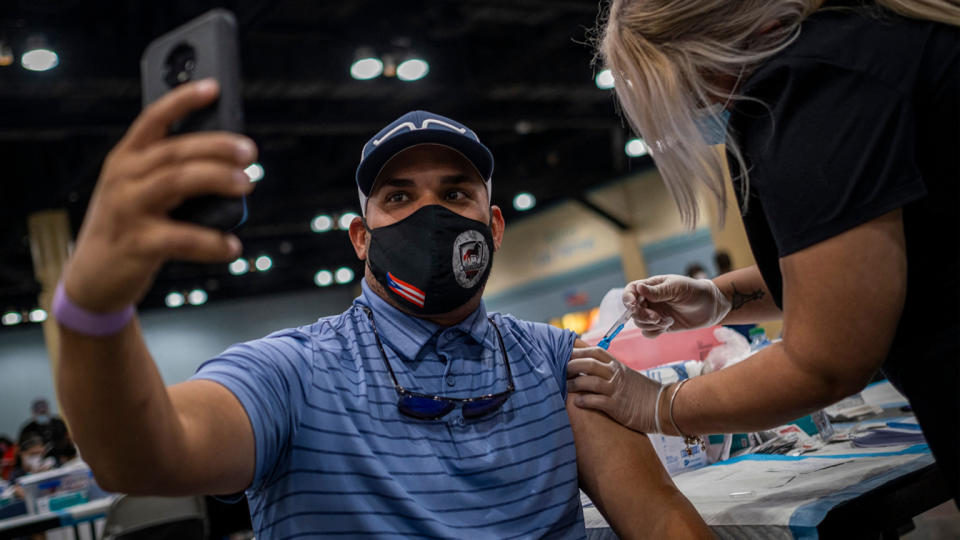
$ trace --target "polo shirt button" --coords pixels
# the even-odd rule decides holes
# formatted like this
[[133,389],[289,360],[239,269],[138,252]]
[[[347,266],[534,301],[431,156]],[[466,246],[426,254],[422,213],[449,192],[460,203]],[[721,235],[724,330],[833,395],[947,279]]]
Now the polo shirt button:
[[446,378],[446,382],[450,387],[455,386],[455,377],[452,375],[448,375]]
[[463,416],[459,416],[458,418],[457,416],[456,423],[457,425],[462,426],[465,424],[465,420]]

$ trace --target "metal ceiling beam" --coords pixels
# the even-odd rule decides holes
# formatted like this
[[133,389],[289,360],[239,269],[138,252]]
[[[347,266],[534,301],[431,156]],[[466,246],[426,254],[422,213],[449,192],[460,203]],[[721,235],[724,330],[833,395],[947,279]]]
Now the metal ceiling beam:
[[620,230],[625,231],[630,230],[631,226],[589,200],[585,195],[581,193],[574,197],[575,200],[601,217],[607,220]]

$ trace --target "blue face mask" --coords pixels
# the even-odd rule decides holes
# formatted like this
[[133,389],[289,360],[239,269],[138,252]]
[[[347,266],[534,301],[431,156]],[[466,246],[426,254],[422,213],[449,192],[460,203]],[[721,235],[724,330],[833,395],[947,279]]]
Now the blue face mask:
[[718,103],[698,110],[698,127],[701,134],[709,145],[716,145],[726,143],[727,130],[730,114],[723,104]]
[[50,419],[51,418],[47,415],[35,415],[34,420],[39,424],[44,424],[49,423]]

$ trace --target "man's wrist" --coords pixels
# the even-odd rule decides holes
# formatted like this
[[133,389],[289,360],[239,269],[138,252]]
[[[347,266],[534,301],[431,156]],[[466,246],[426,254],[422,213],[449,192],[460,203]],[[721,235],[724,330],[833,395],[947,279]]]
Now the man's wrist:
[[101,337],[117,333],[128,325],[135,312],[135,308],[132,304],[116,311],[105,313],[92,312],[74,303],[67,293],[62,280],[57,285],[52,304],[53,315],[59,324],[77,333],[90,336]]

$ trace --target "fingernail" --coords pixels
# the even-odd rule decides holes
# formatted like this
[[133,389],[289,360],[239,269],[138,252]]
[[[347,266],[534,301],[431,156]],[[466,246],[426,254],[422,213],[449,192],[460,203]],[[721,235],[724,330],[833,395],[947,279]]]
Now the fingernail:
[[211,93],[216,89],[217,83],[215,79],[211,78],[206,78],[198,81],[195,88],[197,92],[204,94]]
[[250,184],[250,179],[246,173],[243,170],[237,169],[233,171],[233,180],[238,184],[244,186]]
[[231,256],[236,257],[240,255],[242,251],[242,245],[239,239],[236,236],[230,235],[227,237],[227,241],[229,248]]
[[255,155],[256,149],[253,143],[249,140],[245,139],[241,139],[236,144],[236,156],[238,162],[244,165],[249,164],[253,159]]

